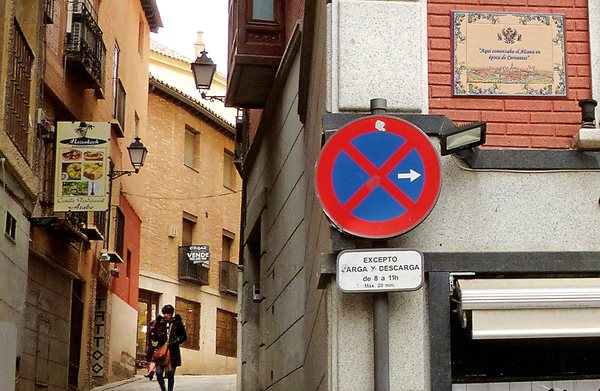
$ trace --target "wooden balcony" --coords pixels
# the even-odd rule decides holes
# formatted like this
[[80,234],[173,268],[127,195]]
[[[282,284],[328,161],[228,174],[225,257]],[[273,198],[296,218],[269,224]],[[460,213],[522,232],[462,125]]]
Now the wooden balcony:
[[229,68],[228,87],[226,97],[226,106],[230,106],[250,108],[259,108],[263,107],[269,94],[278,67],[285,48],[285,36],[283,14],[283,0],[230,0],[229,41]]

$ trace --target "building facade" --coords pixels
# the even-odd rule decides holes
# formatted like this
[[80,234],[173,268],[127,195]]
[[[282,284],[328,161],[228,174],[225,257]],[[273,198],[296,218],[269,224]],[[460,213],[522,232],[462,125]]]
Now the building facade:
[[[116,179],[116,172],[129,169],[126,146],[137,136],[144,138],[146,122],[149,40],[149,32],[157,30],[162,24],[154,1],[113,2],[109,1],[57,1],[3,1],[0,7],[4,21],[0,38],[2,49],[1,64],[2,148],[5,190],[9,196],[1,204],[6,211],[7,241],[1,245],[10,262],[1,265],[11,268],[3,274],[11,279],[12,289],[7,284],[2,291],[2,302],[14,307],[7,314],[16,313],[5,336],[9,345],[16,348],[11,360],[3,360],[11,387],[4,386],[0,388],[23,390],[44,387],[58,390],[77,389],[86,390],[98,385],[130,377],[134,372],[135,340],[140,219],[121,192],[129,185],[127,177]],[[102,124],[110,131],[109,167],[103,167],[101,174],[75,171],[66,178],[56,176],[57,127],[71,123],[87,129],[88,124]],[[56,207],[55,182],[81,179],[85,174],[92,180],[111,178],[104,190],[110,200],[107,207],[90,211],[74,209],[61,211]],[[69,157],[80,168],[86,164],[80,151]],[[130,340],[121,340],[122,330],[129,328]]]
[[165,304],[172,304],[183,318],[189,339],[182,345],[182,366],[177,372],[183,374],[227,374],[236,372],[237,320],[237,271],[239,239],[239,217],[241,180],[234,167],[234,141],[235,129],[231,122],[188,94],[184,91],[194,86],[189,60],[163,46],[154,42],[151,57],[151,78],[149,88],[149,121],[148,148],[161,153],[149,155],[145,170],[138,175],[141,184],[139,189],[128,194],[144,222],[141,233],[141,249],[137,363],[145,366],[149,324],[158,315]]
[[[595,390],[600,378],[600,369],[591,358],[599,340],[594,315],[599,303],[582,293],[597,290],[600,265],[597,225],[598,129],[582,127],[581,100],[598,97],[597,3],[590,1],[421,1],[398,1],[264,2],[232,1],[228,105],[253,109],[241,148],[244,216],[242,229],[243,277],[240,304],[241,358],[238,389],[374,390],[373,293],[341,293],[336,284],[336,257],[342,250],[380,247],[417,250],[424,254],[424,285],[417,291],[389,293],[389,390],[427,389],[444,390],[539,388]],[[369,113],[372,98],[386,98],[389,114],[418,125],[437,148],[453,126],[473,122],[487,122],[487,142],[469,153],[441,157],[441,187],[436,206],[421,224],[400,236],[379,242],[342,233],[330,224],[315,191],[315,164],[330,133]],[[477,67],[463,85],[459,45],[470,42],[476,50],[470,55],[496,49],[498,44],[530,45],[525,50],[563,50],[565,55],[554,57],[558,81],[547,90],[534,90],[532,82],[521,83],[522,92],[500,93],[505,84],[477,79]],[[530,59],[516,59],[495,69],[506,74]],[[555,31],[531,38],[534,21]],[[247,72],[262,76],[251,88]],[[466,24],[475,24],[470,36],[461,35]],[[519,20],[508,29],[505,19],[510,16]],[[478,42],[478,33],[490,35]]]

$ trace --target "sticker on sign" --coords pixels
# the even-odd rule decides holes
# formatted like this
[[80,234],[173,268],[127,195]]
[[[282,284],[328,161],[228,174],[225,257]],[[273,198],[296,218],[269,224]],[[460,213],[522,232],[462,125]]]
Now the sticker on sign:
[[413,291],[421,288],[423,281],[423,256],[419,251],[403,249],[372,249],[368,250],[344,250],[337,256],[337,284],[340,290],[347,293],[358,292],[379,292],[402,291]]

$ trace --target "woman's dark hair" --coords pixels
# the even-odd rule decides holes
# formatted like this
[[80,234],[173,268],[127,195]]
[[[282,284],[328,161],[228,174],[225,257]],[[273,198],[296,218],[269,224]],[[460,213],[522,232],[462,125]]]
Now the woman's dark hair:
[[172,305],[168,304],[164,306],[163,306],[161,311],[164,315],[169,314],[174,314],[174,308]]

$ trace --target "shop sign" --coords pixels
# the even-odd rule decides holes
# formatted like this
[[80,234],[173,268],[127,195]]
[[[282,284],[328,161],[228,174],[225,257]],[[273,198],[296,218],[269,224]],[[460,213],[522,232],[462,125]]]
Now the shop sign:
[[96,297],[96,306],[94,316],[93,338],[91,367],[93,376],[104,376],[105,341],[106,311],[106,297]]
[[187,259],[194,264],[201,264],[205,267],[209,267],[210,256],[209,247],[208,245],[192,245],[187,248],[186,255]]
[[459,96],[472,95],[487,96],[491,95],[528,96],[567,96],[565,57],[565,39],[564,16],[559,14],[534,14],[454,11],[452,15],[453,27],[453,94]]
[[108,189],[109,181],[108,177],[109,167],[110,123],[106,122],[57,122],[57,134],[55,170],[55,193],[54,210],[79,212],[92,211],[108,211],[109,200]]

